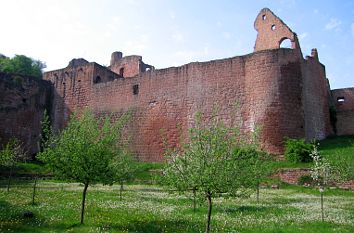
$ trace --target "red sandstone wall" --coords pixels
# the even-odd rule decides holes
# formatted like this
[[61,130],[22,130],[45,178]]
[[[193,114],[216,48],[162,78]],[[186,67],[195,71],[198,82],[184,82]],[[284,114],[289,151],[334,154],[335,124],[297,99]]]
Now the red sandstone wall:
[[[194,116],[197,111],[202,111],[204,120],[208,121],[212,114],[213,108],[218,107],[220,117],[229,124],[236,121],[244,131],[254,130],[256,126],[262,126],[261,138],[264,148],[273,153],[280,153],[282,149],[282,141],[285,136],[293,135],[300,137],[304,135],[304,130],[299,126],[304,125],[302,111],[294,114],[294,109],[301,109],[301,85],[300,64],[297,58],[293,56],[294,50],[273,50],[251,54],[246,56],[200,63],[191,63],[182,67],[172,68],[143,73],[141,77],[126,79],[95,85],[93,88],[90,106],[98,112],[118,112],[132,108],[135,112],[133,123],[130,127],[132,131],[132,142],[134,150],[142,160],[157,161],[162,160],[163,147],[162,145],[164,136],[171,144],[175,144],[179,141],[180,129],[184,138],[187,134],[187,129],[194,124]],[[133,85],[139,85],[139,93],[134,96],[133,91]],[[297,63],[286,68],[290,62]]]
[[[319,62],[304,61],[299,50],[285,49],[277,49],[258,52],[243,56],[226,59],[200,63],[191,63],[183,66],[144,72],[138,76],[127,79],[117,78],[110,82],[111,71],[93,63],[84,66],[72,67],[47,73],[45,77],[55,83],[56,95],[54,103],[55,127],[61,128],[68,119],[68,114],[77,108],[89,107],[98,113],[114,113],[119,116],[123,111],[133,110],[134,116],[128,128],[131,135],[132,149],[142,161],[163,161],[163,140],[165,139],[172,145],[177,145],[181,137],[186,139],[188,128],[193,126],[195,113],[199,111],[203,114],[203,119],[206,123],[211,118],[213,110],[217,107],[219,115],[227,124],[239,124],[243,132],[250,132],[261,126],[260,138],[262,147],[269,152],[278,154],[283,152],[283,141],[285,137],[299,138],[320,137],[327,134],[328,129],[326,121],[328,117],[328,109],[325,101],[326,95],[322,88],[315,89],[324,85],[324,70]],[[102,82],[94,85],[93,81],[97,75],[101,76]],[[133,93],[134,86],[137,93]],[[319,110],[314,109],[319,106]]]
[[332,128],[330,123],[329,108],[329,90],[325,73],[325,69],[323,65],[318,61],[317,53],[312,57],[307,57],[307,59],[303,61],[303,66],[302,70],[304,83],[303,88],[303,97],[302,95],[304,106],[305,122],[306,140],[317,139],[321,140],[325,138],[329,135],[333,133]]
[[133,77],[139,74],[141,70],[142,61],[142,57],[140,56],[127,56],[120,59],[115,60],[113,64],[111,64],[110,69],[114,72],[118,74],[120,74],[120,71],[122,67],[124,71],[124,72],[122,76],[125,77]]
[[52,111],[52,120],[53,128],[58,130],[63,128],[68,120],[71,114],[75,109],[89,107],[92,101],[92,95],[91,97],[92,87],[97,83],[108,82],[118,78],[119,76],[106,68],[94,63],[87,63],[89,64],[78,66],[71,66],[64,69],[56,70],[44,73],[44,79],[50,81],[54,84],[53,102]]
[[8,75],[0,73],[0,148],[12,138],[16,138],[22,142],[26,152],[29,156],[38,152],[41,129],[40,122],[42,120],[44,109],[49,108],[50,92],[50,83],[32,78],[16,75],[16,77],[12,75]]
[[[336,126],[337,130],[337,135],[354,135],[354,88],[345,88],[343,89],[338,89],[332,90],[333,102],[335,103],[335,107],[337,112],[337,122]],[[341,101],[342,98],[345,101]]]

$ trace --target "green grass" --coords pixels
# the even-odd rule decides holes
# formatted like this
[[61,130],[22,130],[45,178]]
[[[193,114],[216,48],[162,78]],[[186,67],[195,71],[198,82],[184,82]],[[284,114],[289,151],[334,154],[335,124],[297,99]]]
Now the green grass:
[[327,159],[331,160],[335,160],[339,154],[342,158],[343,158],[351,162],[352,163],[354,163],[354,136],[341,136],[339,137],[332,137],[319,142],[320,146],[320,150],[321,154],[325,156]]
[[[119,201],[119,186],[105,186],[97,185],[89,187],[84,225],[79,225],[80,204],[83,186],[76,184],[46,182],[42,181],[38,185],[39,189],[35,205],[31,205],[31,184],[22,184],[11,188],[10,192],[6,192],[5,186],[0,186],[0,232],[203,232],[207,208],[203,200],[199,200],[197,211],[193,213],[192,206],[192,195],[183,195],[164,191],[160,186],[152,185],[127,185],[123,194],[123,201]],[[212,219],[212,232],[353,232],[354,226],[354,195],[353,191],[332,190],[325,194],[325,222],[320,221],[320,207],[318,191],[311,189],[291,186],[285,189],[274,190],[270,189],[262,189],[260,203],[256,202],[254,194],[249,198],[215,198]],[[31,210],[34,214],[34,218],[24,218],[23,213]]]

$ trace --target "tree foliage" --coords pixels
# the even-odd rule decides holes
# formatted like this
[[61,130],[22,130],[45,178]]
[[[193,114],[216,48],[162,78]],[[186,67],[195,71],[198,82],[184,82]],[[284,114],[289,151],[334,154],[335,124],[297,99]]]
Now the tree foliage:
[[126,149],[122,149],[116,155],[113,159],[110,165],[113,172],[114,173],[113,180],[114,183],[118,183],[120,186],[120,200],[122,200],[122,198],[123,184],[132,180],[133,179],[136,172],[137,168],[136,162],[132,156]]
[[206,228],[206,232],[210,232],[210,224],[212,209],[212,199],[220,195],[235,195],[244,194],[247,188],[252,186],[254,182],[253,175],[251,171],[250,159],[255,159],[259,156],[252,156],[249,152],[256,153],[256,150],[250,149],[255,146],[250,137],[246,140],[241,139],[238,128],[228,128],[215,116],[210,126],[202,126],[199,113],[196,118],[196,126],[190,130],[189,137],[189,142],[185,144],[180,148],[175,148],[167,151],[167,164],[164,170],[164,176],[167,184],[181,191],[190,190],[194,190],[204,197],[208,202],[208,210]]
[[110,165],[121,149],[117,143],[121,138],[122,130],[130,115],[125,113],[120,119],[113,123],[109,117],[95,119],[93,112],[85,111],[80,115],[76,113],[72,116],[68,125],[59,135],[52,138],[50,145],[39,154],[38,158],[49,165],[55,176],[60,179],[79,182],[84,184],[81,213],[81,222],[83,224],[86,193],[88,186],[97,183],[112,184],[115,176],[115,171]]
[[42,76],[42,69],[46,67],[46,65],[42,62],[38,60],[34,60],[24,55],[16,55],[12,58],[2,57],[0,57],[0,72],[15,74],[25,75],[32,76],[37,78],[41,78]]

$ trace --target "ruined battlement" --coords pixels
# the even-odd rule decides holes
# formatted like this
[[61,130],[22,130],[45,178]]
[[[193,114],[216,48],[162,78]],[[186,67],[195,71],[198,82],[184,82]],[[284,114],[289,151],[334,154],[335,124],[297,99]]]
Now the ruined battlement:
[[133,55],[123,57],[123,56],[122,52],[113,52],[111,56],[111,59],[109,69],[116,73],[125,78],[135,77],[136,76],[143,72],[156,69],[152,66],[144,63],[141,56]]
[[254,27],[257,32],[257,37],[254,48],[254,51],[266,50],[271,49],[280,49],[282,42],[286,40],[290,40],[292,49],[298,49],[299,52],[301,52],[299,42],[296,34],[279,18],[268,8],[263,8],[257,16],[254,23]]

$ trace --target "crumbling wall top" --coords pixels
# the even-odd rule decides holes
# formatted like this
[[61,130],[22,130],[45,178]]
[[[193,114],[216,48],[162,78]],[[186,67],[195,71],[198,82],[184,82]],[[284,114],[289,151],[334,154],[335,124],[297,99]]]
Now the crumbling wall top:
[[274,49],[278,49],[283,41],[287,39],[291,41],[291,48],[294,49],[300,49],[300,48],[297,36],[289,27],[268,8],[263,8],[258,15],[254,23],[254,26],[257,32],[258,32],[256,42],[254,48],[254,52],[263,50]]

